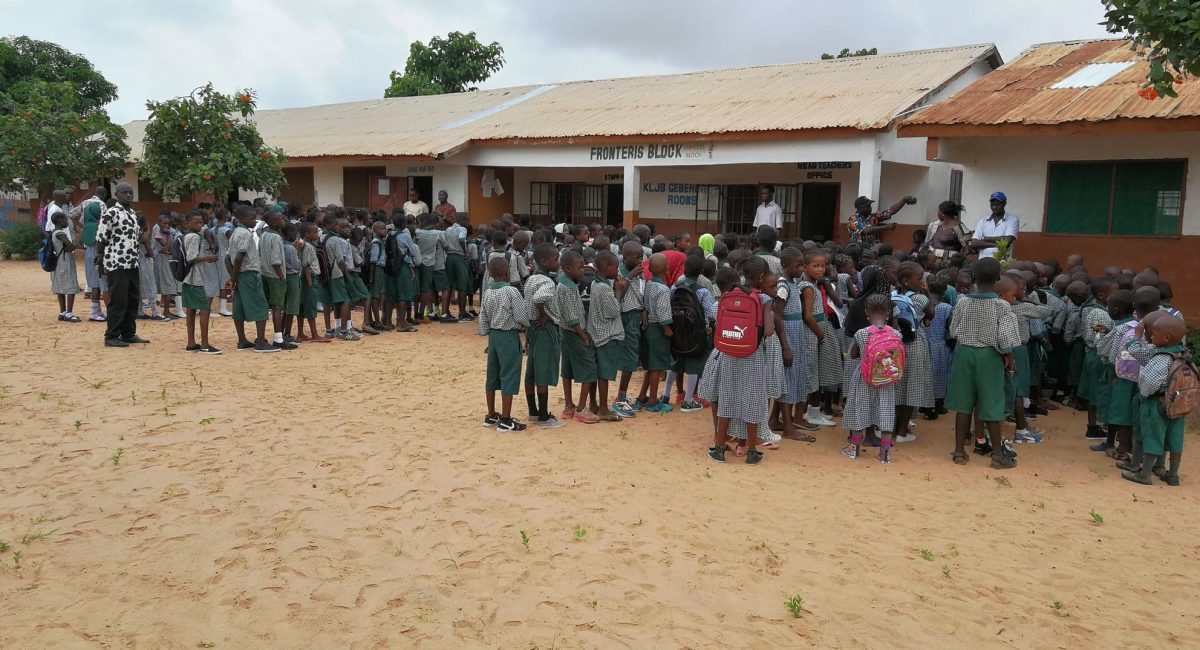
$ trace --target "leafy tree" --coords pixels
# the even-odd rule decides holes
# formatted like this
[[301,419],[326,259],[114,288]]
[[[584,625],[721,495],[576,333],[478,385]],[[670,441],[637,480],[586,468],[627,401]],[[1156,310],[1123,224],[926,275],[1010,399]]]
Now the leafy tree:
[[1107,32],[1123,34],[1133,41],[1133,47],[1151,63],[1146,86],[1138,94],[1147,99],[1154,99],[1160,96],[1177,97],[1174,85],[1182,82],[1183,74],[1200,75],[1200,3],[1175,0],[1105,0]]
[[874,55],[878,54],[877,48],[861,49],[851,52],[850,48],[844,48],[837,54],[822,53],[820,58],[823,60],[839,59],[862,56]]
[[98,72],[87,59],[54,44],[23,37],[0,38],[0,190],[20,190],[22,185],[33,186],[44,199],[56,188],[66,187],[79,181],[103,176],[120,177],[129,152],[124,129],[110,120],[103,106],[117,98],[117,89]]
[[397,97],[453,93],[477,90],[471,84],[482,82],[501,69],[504,63],[502,46],[496,42],[486,45],[479,42],[475,32],[450,32],[445,39],[436,36],[431,39],[428,45],[415,41],[410,45],[410,51],[403,74],[395,70],[390,74],[391,84],[385,91],[384,97]]
[[254,122],[249,119],[254,113],[256,103],[253,91],[246,89],[231,95],[220,93],[210,83],[197,89],[191,95],[159,102],[147,101],[150,116],[145,132],[143,160],[138,164],[139,175],[144,177],[162,194],[183,197],[197,193],[210,194],[222,201],[230,192],[239,188],[276,195],[287,184],[281,168],[286,158],[281,149],[266,146]]

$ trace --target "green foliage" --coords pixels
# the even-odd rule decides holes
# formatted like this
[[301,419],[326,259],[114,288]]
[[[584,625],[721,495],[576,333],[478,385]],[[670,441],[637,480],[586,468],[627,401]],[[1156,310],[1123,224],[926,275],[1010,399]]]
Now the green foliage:
[[196,193],[212,194],[221,201],[233,190],[240,188],[276,195],[286,183],[282,170],[286,157],[281,149],[266,146],[254,122],[249,119],[254,113],[256,104],[253,90],[245,89],[230,95],[217,92],[210,82],[189,95],[160,102],[147,101],[150,118],[145,131],[144,158],[138,165],[138,171],[163,195],[186,197]]
[[1200,75],[1200,3],[1171,0],[1104,0],[1107,32],[1125,35],[1133,41],[1133,46],[1151,63],[1146,86],[1139,94],[1146,99],[1154,99],[1161,96],[1177,97],[1174,85],[1182,82],[1182,74]]
[[827,60],[847,58],[862,56],[874,55],[878,54],[877,48],[864,48],[851,52],[850,48],[843,48],[838,54],[822,53],[820,58],[823,60]]
[[103,106],[116,98],[116,87],[105,79],[86,59],[54,44],[23,37],[0,38],[0,190],[21,190],[23,185],[33,187],[45,198],[54,189],[101,176],[120,177],[129,152],[124,129],[110,120]]
[[446,38],[434,36],[427,45],[417,41],[412,42],[404,72],[394,71],[390,74],[391,85],[385,90],[384,97],[400,97],[452,93],[477,90],[472,84],[485,81],[504,66],[503,49],[497,41],[486,45],[479,42],[474,31],[464,34],[456,31],[448,34]]
[[35,223],[21,223],[16,225],[6,233],[0,244],[0,254],[5,259],[9,259],[14,255],[20,255],[28,259],[34,259],[42,242],[42,233]]
[[800,618],[803,612],[804,598],[798,594],[795,594],[784,601],[785,608],[789,611],[794,618]]

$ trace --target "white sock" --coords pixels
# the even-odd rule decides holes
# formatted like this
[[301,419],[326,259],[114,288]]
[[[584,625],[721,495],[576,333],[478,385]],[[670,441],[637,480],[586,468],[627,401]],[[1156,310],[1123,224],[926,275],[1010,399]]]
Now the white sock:
[[282,343],[283,341],[283,336],[281,332],[275,332],[273,336],[273,342],[276,343]]
[[684,402],[692,402],[695,398],[694,394],[698,383],[699,376],[694,374],[685,374],[685,389]]
[[184,312],[181,295],[176,295],[174,298],[174,302],[177,314],[184,314]]
[[342,326],[342,320],[339,318],[335,318],[334,321],[334,328],[339,331],[343,329]]
[[227,305],[227,299],[223,298],[219,298],[219,312],[228,312]]

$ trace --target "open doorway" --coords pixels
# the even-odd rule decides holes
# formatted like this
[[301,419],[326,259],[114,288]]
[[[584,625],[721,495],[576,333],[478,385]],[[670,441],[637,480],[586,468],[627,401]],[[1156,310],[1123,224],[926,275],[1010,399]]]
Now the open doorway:
[[623,222],[623,197],[624,189],[623,185],[611,184],[606,186],[605,219],[607,225],[621,227]]
[[433,195],[433,183],[432,176],[409,176],[409,189],[418,191],[419,199],[432,208],[436,201]]
[[800,239],[824,242],[833,241],[838,218],[838,207],[840,191],[840,183],[808,183],[802,185],[802,193],[799,223],[799,235]]

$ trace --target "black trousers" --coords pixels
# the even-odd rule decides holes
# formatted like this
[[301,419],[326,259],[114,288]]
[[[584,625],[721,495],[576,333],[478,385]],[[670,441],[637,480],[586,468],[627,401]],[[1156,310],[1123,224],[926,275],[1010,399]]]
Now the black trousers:
[[110,294],[105,335],[106,339],[129,338],[136,334],[136,320],[140,299],[140,273],[138,268],[108,271],[106,277]]

